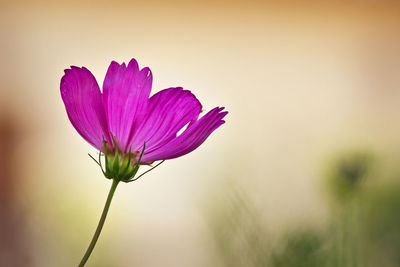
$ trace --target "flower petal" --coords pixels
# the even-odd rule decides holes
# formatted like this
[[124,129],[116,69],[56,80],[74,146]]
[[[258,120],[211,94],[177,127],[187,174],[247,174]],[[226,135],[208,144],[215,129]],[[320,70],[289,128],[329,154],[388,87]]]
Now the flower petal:
[[176,137],[177,132],[187,124],[196,121],[201,111],[202,107],[200,103],[190,91],[179,88],[169,88],[161,91],[152,96],[149,100],[148,109],[146,114],[142,121],[141,125],[136,129],[132,139],[132,148],[135,150],[140,151],[145,141],[146,143],[146,151],[148,151],[167,142]]
[[102,146],[103,135],[108,141],[108,132],[106,120],[99,87],[95,78],[89,70],[83,67],[82,68],[71,66],[71,69],[66,69],[64,75],[61,80],[60,88],[63,101],[69,118],[72,124],[82,137],[96,148],[102,151],[103,145]]
[[217,107],[212,110],[198,120],[189,124],[188,128],[180,135],[174,138],[167,143],[165,143],[151,150],[147,150],[143,156],[142,162],[152,162],[158,160],[162,160],[175,158],[186,154],[192,151],[202,144],[212,132],[225,122],[223,119],[228,112],[221,112],[224,108]]
[[138,64],[135,59],[132,59],[127,66],[123,63],[121,65],[114,61],[110,64],[103,85],[103,102],[107,119],[109,131],[114,135],[118,143],[119,148],[126,152],[130,149],[128,146],[135,123],[144,114],[150,93],[152,84],[152,73],[148,67],[139,70]]

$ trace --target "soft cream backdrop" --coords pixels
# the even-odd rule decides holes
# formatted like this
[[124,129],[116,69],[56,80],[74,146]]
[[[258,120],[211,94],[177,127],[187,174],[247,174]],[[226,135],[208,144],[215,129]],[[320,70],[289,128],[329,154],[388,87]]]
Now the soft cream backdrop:
[[0,78],[0,112],[10,114],[21,126],[22,139],[14,151],[16,173],[22,185],[18,194],[22,205],[29,215],[28,225],[36,266],[69,266],[79,260],[96,224],[109,184],[86,154],[95,152],[76,132],[68,120],[59,93],[59,82],[65,68],[71,65],[85,66],[93,72],[101,86],[110,60],[127,61],[134,56],[141,66],[149,66],[154,74],[153,92],[172,86],[182,86],[193,91],[203,104],[205,112],[218,105],[224,105],[230,113],[226,119],[227,123],[214,133],[199,149],[187,156],[168,162],[136,183],[119,186],[102,236],[91,260],[99,266],[115,266],[118,258],[121,266],[207,266],[214,264],[209,250],[213,241],[208,230],[204,203],[229,179],[234,179],[248,192],[263,213],[267,225],[276,232],[299,221],[322,222],[326,215],[326,207],[322,200],[320,186],[321,163],[332,153],[348,146],[367,146],[396,160],[400,143],[399,110],[400,58],[400,6],[396,2],[356,1],[347,4],[292,1],[276,4],[266,2],[230,1],[219,2],[187,1],[172,2],[154,1],[108,3],[104,2],[59,1],[3,2],[0,14],[1,53]]

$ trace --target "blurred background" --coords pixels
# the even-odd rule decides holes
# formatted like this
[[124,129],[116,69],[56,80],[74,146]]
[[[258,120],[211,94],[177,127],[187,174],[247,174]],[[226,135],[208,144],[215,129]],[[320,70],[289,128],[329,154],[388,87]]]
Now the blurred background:
[[97,152],[79,136],[68,120],[58,89],[63,70],[71,65],[84,66],[92,71],[101,86],[110,61],[127,62],[134,56],[142,67],[149,66],[154,74],[153,93],[170,86],[181,86],[194,92],[207,111],[216,106],[225,106],[229,112],[225,124],[194,152],[181,158],[169,161],[136,182],[118,186],[102,235],[87,266],[201,267],[206,266],[331,267],[400,266],[400,16],[400,3],[396,1],[154,1],[2,1],[0,11],[0,266],[76,266],[88,245],[97,224],[110,184],[87,154]]

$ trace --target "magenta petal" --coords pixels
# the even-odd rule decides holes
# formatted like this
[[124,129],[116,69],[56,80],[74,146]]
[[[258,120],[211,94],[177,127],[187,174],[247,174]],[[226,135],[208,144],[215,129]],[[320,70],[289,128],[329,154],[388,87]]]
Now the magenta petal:
[[61,93],[69,119],[74,127],[83,138],[98,149],[102,151],[102,145],[103,135],[108,142],[108,132],[106,120],[99,87],[96,80],[92,74],[88,69],[71,66],[71,69],[66,69],[60,85]]
[[154,148],[159,146],[167,142],[176,137],[177,132],[187,124],[196,121],[201,111],[202,107],[200,103],[190,91],[179,88],[168,88],[157,93],[149,99],[148,109],[146,114],[142,121],[141,125],[136,128],[132,140],[132,148],[139,151],[146,141],[146,151],[150,151]]
[[168,142],[161,145],[155,148],[146,151],[142,159],[143,162],[150,162],[158,160],[170,159],[178,157],[186,154],[192,151],[202,144],[212,132],[225,122],[222,120],[228,112],[221,112],[224,108],[217,107],[212,110],[205,115],[201,118],[193,123],[189,124],[188,128],[180,135],[174,138]]
[[132,59],[126,67],[125,63],[120,65],[114,61],[110,64],[103,85],[103,102],[108,123],[109,130],[116,138],[119,148],[126,152],[129,150],[129,144],[132,132],[135,126],[135,122],[143,116],[145,111],[152,84],[152,74],[149,68],[144,68],[140,71],[136,59]]

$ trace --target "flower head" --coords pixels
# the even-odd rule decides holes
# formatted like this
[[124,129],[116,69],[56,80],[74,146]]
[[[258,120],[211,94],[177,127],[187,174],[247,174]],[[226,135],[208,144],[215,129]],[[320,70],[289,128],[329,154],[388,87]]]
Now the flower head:
[[[155,161],[176,158],[191,152],[203,143],[212,132],[225,122],[223,119],[228,112],[223,111],[224,107],[216,107],[200,118],[199,115],[202,110],[202,105],[191,92],[180,87],[164,89],[150,97],[150,93],[152,85],[152,74],[149,68],[140,69],[136,60],[132,59],[128,65],[111,62],[103,84],[103,92],[101,92],[98,84],[92,73],[84,67],[80,68],[73,66],[65,70],[65,74],[61,80],[61,94],[71,123],[82,137],[106,156],[106,177],[126,181],[132,178],[141,164],[150,164]],[[187,125],[187,128],[181,133],[177,133]]]

